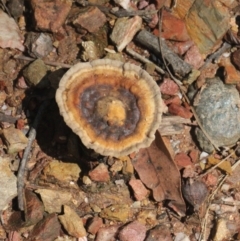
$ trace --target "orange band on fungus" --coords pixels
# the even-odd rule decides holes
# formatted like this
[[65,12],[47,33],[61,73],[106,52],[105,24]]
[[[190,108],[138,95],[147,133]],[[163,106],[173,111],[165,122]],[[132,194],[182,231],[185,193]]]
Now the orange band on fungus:
[[149,146],[154,139],[154,135],[161,122],[162,108],[162,102],[160,92],[158,86],[148,73],[137,66],[131,64],[103,59],[104,60],[96,60],[89,63],[81,63],[77,64],[67,71],[61,80],[56,95],[56,100],[59,106],[60,112],[68,126],[79,136],[86,147],[90,148],[103,155],[108,155],[117,157],[127,155],[142,148]]

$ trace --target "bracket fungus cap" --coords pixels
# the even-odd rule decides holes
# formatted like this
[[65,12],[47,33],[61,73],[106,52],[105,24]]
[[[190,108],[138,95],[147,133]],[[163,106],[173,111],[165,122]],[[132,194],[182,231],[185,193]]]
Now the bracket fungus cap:
[[78,135],[85,146],[94,150],[102,155],[118,157],[127,155],[142,148],[148,147],[155,138],[155,133],[160,124],[163,110],[164,109],[159,88],[153,79],[146,71],[135,65],[107,59],[103,59],[85,63],[79,63],[70,68],[61,79],[56,94],[56,100],[64,120],[69,127]]

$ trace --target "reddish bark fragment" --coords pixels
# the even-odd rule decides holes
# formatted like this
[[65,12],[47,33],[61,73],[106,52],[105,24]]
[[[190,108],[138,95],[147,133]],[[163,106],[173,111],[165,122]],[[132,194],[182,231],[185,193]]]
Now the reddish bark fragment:
[[100,164],[99,164],[96,168],[89,172],[89,177],[90,175],[91,180],[99,182],[105,182],[109,181],[110,178],[109,173],[107,167],[107,166],[102,163]]
[[177,115],[187,119],[191,118],[193,114],[186,108],[180,105],[172,103],[168,108],[169,113],[174,114],[172,115]]

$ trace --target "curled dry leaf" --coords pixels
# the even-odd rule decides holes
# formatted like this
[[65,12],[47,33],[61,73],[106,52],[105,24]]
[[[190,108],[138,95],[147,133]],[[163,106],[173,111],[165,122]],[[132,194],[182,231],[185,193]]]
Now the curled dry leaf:
[[157,132],[155,140],[149,148],[142,149],[137,153],[132,162],[134,167],[143,183],[149,188],[153,190],[153,196],[156,201],[171,200],[169,204],[180,216],[185,216],[185,203],[182,197],[181,192],[181,187],[180,174],[167,147],[166,146],[159,132]]

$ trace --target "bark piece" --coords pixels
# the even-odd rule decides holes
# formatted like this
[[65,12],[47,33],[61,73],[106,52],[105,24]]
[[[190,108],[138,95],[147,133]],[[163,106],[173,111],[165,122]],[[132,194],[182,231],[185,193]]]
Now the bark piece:
[[[164,57],[171,66],[176,74],[182,76],[184,76],[190,72],[192,68],[191,67],[188,63],[184,62],[179,56],[170,50],[164,40],[162,39],[161,43],[162,45],[162,49]],[[159,41],[158,37],[155,36],[149,32],[145,30],[141,30],[135,37],[135,41],[151,51],[158,56],[160,53]]]
[[174,9],[178,14],[185,22],[187,27],[188,33],[199,49],[200,53],[206,55],[210,54],[216,45],[218,45],[229,28],[230,16],[230,12],[228,8],[223,4],[216,0],[212,1],[204,1],[200,0],[190,1],[180,0]]
[[0,47],[3,48],[8,48],[19,49],[20,51],[24,51],[24,48],[22,38],[20,34],[20,31],[16,23],[13,18],[11,18],[5,13],[1,10],[0,11]]
[[5,142],[7,146],[7,152],[10,154],[15,153],[21,151],[26,147],[28,142],[28,138],[25,136],[21,130],[11,127],[10,128],[4,129],[2,132],[3,137]]
[[42,203],[37,196],[37,195],[29,190],[26,189],[25,193],[26,203],[25,218],[28,225],[32,225],[37,223],[43,219],[44,207]]
[[96,7],[91,6],[93,7],[88,7],[82,10],[81,11],[73,22],[73,24],[77,27],[81,27],[87,30],[88,32],[93,33],[97,32],[105,23],[107,20],[105,15]]
[[10,161],[9,159],[0,157],[0,168],[1,172],[0,185],[1,186],[0,191],[0,197],[1,195],[0,204],[0,211],[1,211],[7,207],[8,203],[11,200],[17,195],[17,180],[15,175],[11,172],[10,165]]
[[135,34],[140,30],[142,23],[142,18],[138,16],[136,16],[130,19],[126,18],[121,18],[117,20],[114,26],[112,33],[110,37],[112,40],[117,46],[118,51],[120,52],[125,48],[127,44],[131,42]]
[[51,241],[58,237],[60,234],[60,224],[58,221],[57,215],[55,214],[50,214],[47,216],[35,226],[31,232],[27,241],[36,241],[34,240],[43,241]]
[[72,1],[68,0],[60,0],[48,1],[40,0],[42,1],[36,0],[31,0],[31,5],[33,9],[33,12],[36,24],[36,28],[45,31],[57,32],[62,29],[61,28],[64,23],[72,5]]
[[67,232],[71,235],[77,238],[84,237],[86,236],[86,231],[83,225],[83,223],[82,219],[78,216],[76,212],[68,206],[64,205],[64,215],[60,215],[59,218],[60,221],[64,227]]

